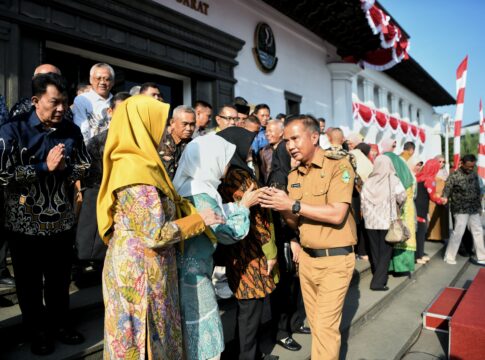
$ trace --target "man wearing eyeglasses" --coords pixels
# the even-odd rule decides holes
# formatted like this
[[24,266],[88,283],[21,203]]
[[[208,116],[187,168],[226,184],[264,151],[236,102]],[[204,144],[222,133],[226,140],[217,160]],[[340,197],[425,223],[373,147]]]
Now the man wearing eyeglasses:
[[217,128],[216,126],[215,132],[218,132],[225,129],[226,128],[231,126],[235,126],[237,121],[238,121],[238,112],[236,108],[232,105],[223,105],[220,110],[218,114],[215,118],[217,123]]
[[110,92],[114,84],[115,76],[113,68],[109,65],[105,63],[96,63],[90,70],[90,82],[92,89],[88,92],[82,94],[76,97],[72,109],[74,116],[74,123],[80,127],[85,143],[91,138],[104,130],[108,127],[109,119],[107,111],[110,105],[110,102],[113,95]]

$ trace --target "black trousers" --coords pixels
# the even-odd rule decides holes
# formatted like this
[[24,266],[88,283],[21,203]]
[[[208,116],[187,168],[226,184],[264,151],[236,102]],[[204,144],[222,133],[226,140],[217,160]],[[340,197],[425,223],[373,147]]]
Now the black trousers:
[[7,242],[7,235],[4,229],[3,230],[3,225],[0,225],[0,277],[6,277],[10,276],[10,273],[7,267],[7,263],[6,262],[8,245]]
[[419,259],[423,257],[424,255],[424,247],[426,238],[427,228],[428,227],[426,222],[422,222],[418,221],[417,223],[416,238],[416,246],[415,259]]
[[297,329],[303,325],[306,315],[300,285],[299,278],[292,272],[280,272],[280,279],[275,290],[271,295],[271,302],[273,317],[273,331],[276,335],[276,340],[278,340],[291,336]]
[[270,330],[271,310],[269,300],[269,294],[264,298],[256,299],[238,300],[238,318],[239,348],[239,360],[254,360],[262,353],[268,354],[271,350],[273,346],[272,344]]
[[388,270],[393,250],[393,246],[384,240],[388,230],[375,230],[367,229],[367,233],[369,238],[370,255],[371,255],[370,259],[372,263],[373,275],[370,286],[372,288],[378,288],[383,287],[387,284],[388,276]]
[[59,327],[68,326],[69,296],[69,288],[71,277],[71,271],[73,251],[73,231],[68,231],[49,236],[33,236],[9,232],[9,238],[13,269],[15,274],[17,294],[24,324],[30,332],[34,333],[39,331],[54,330]]

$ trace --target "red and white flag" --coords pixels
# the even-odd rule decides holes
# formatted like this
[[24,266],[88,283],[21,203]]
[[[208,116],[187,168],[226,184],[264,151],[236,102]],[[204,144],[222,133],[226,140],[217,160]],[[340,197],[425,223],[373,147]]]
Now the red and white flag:
[[479,136],[478,157],[478,174],[485,182],[485,120],[483,116],[482,100],[480,98],[479,112],[480,120],[479,122],[480,126]]
[[460,159],[460,146],[462,121],[463,117],[464,102],[466,82],[467,72],[468,56],[466,56],[459,66],[456,73],[457,80],[456,81],[456,88],[457,92],[456,99],[456,110],[454,124],[454,140],[453,151],[454,149],[453,168],[456,170],[458,167]]

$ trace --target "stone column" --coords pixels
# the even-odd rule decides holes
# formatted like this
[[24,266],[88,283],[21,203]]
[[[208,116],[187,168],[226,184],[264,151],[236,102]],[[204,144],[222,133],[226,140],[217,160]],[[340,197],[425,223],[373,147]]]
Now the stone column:
[[374,104],[374,83],[371,81],[367,79],[364,79],[363,81],[364,95],[364,100],[366,104],[373,106]]
[[402,115],[403,119],[407,119],[408,121],[410,120],[409,107],[409,103],[408,101],[403,99],[402,102]]
[[328,67],[331,73],[332,79],[332,119],[330,119],[328,126],[337,126],[349,129],[353,129],[352,104],[352,83],[354,76],[362,70],[360,67],[354,64],[346,63],[329,63]]
[[391,95],[391,106],[390,113],[400,118],[399,109],[399,99],[396,95],[392,94]]
[[378,87],[378,93],[380,108],[382,110],[388,110],[389,114],[390,113],[390,109],[387,109],[387,101],[388,91],[385,89],[381,87]]

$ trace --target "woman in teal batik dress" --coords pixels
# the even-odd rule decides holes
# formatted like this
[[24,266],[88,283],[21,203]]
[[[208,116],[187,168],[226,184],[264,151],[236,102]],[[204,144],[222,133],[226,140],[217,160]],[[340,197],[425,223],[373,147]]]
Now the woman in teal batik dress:
[[218,136],[210,134],[205,136],[198,137],[188,144],[179,162],[174,181],[174,185],[179,194],[190,200],[199,211],[209,208],[225,218],[225,224],[220,224],[211,227],[215,236],[211,239],[205,234],[198,235],[184,242],[182,247],[177,252],[177,258],[182,324],[186,355],[187,359],[218,359],[224,348],[223,330],[215,294],[211,281],[213,266],[212,255],[218,242],[228,245],[244,238],[249,230],[249,207],[257,203],[258,193],[254,191],[250,192],[238,203],[223,204],[217,188],[235,151],[235,146]]

